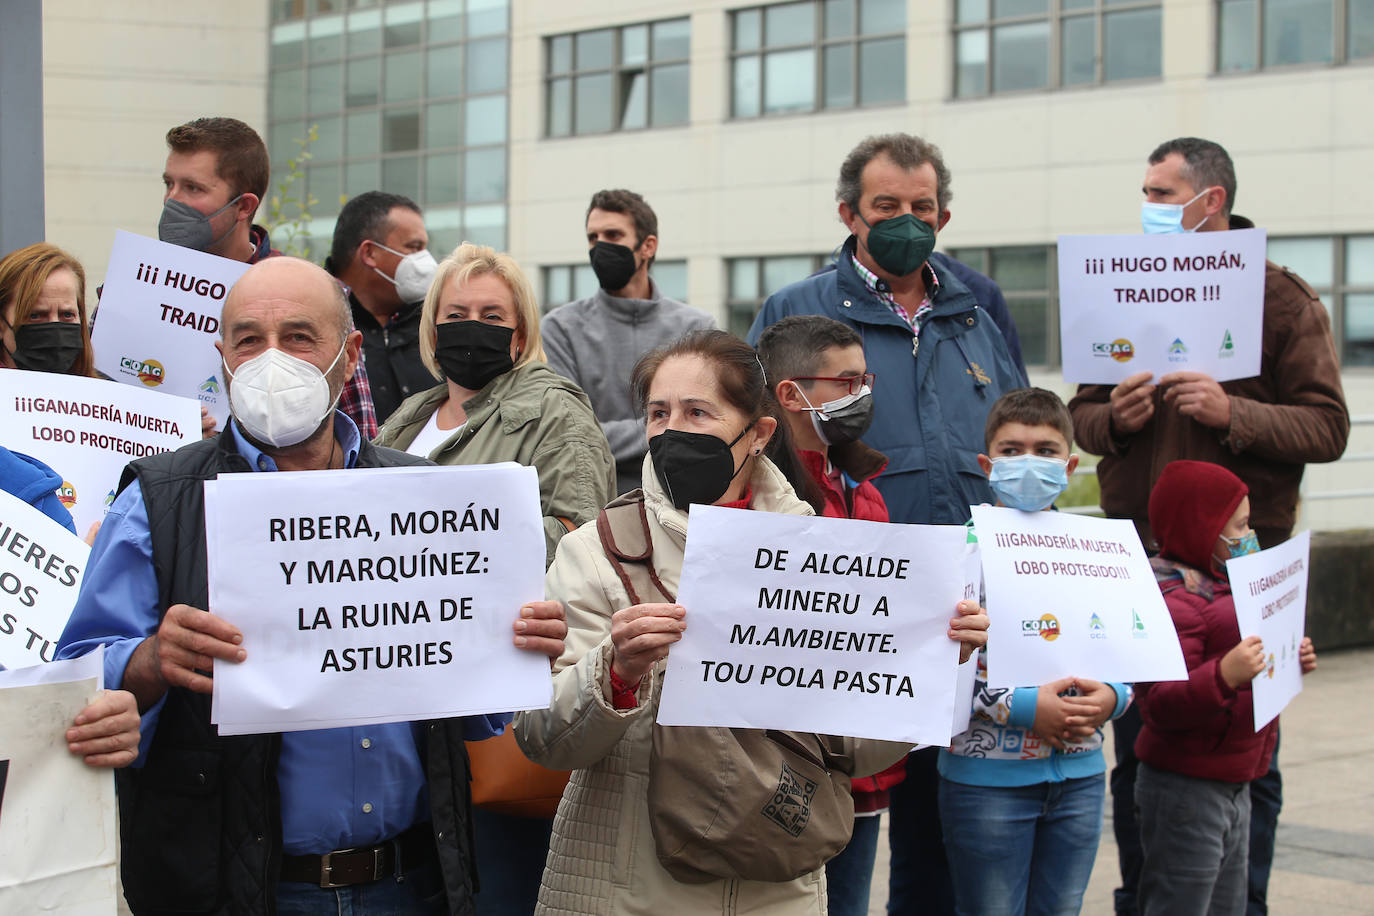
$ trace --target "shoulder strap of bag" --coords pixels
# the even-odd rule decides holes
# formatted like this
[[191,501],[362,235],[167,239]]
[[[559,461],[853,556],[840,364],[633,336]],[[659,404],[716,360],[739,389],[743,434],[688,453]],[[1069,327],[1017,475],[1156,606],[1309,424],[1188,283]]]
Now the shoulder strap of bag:
[[641,594],[651,594],[655,591],[669,602],[675,602],[675,597],[666,589],[654,569],[652,539],[642,490],[636,490],[620,496],[599,513],[596,525],[602,548],[633,603],[644,603]]

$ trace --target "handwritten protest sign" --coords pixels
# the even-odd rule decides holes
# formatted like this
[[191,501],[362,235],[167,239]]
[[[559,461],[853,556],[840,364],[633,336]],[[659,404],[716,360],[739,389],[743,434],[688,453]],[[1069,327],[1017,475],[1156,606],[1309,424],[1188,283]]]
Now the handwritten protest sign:
[[220,357],[213,344],[220,334],[219,320],[227,292],[250,265],[119,230],[113,246],[93,334],[97,368],[114,380],[198,400],[204,404],[222,427],[230,413]]
[[958,645],[947,638],[948,623],[964,590],[965,529],[961,526],[914,526],[756,512],[697,505],[692,510],[678,599],[688,612],[688,628],[670,653],[657,720],[660,724],[770,728],[948,745],[953,721]]
[[1060,236],[1058,254],[1062,363],[1065,382],[1114,384],[1141,371],[1151,371],[1157,377],[1177,370],[1200,371],[1220,381],[1256,376],[1260,368],[1265,262],[1265,231],[1260,229],[1165,235]]
[[1182,680],[1187,674],[1176,632],[1135,528],[1126,520],[1092,518],[1053,512],[1027,512],[983,505],[971,508],[982,555],[990,625],[988,647],[988,685],[993,688],[1030,687],[1073,676],[1120,682]]
[[1241,637],[1259,635],[1264,646],[1266,667],[1252,682],[1254,723],[1257,732],[1274,719],[1302,689],[1302,677],[1298,654],[1304,636],[1311,532],[1303,532],[1283,543],[1258,553],[1229,560],[1227,566]]
[[72,514],[77,532],[84,535],[91,523],[102,520],[113,498],[124,466],[133,459],[172,450],[201,438],[199,406],[193,401],[157,392],[113,384],[104,380],[21,370],[0,370],[0,423],[6,447],[42,460],[64,479],[57,495]]
[[205,485],[210,610],[242,629],[246,662],[216,665],[211,716],[222,735],[297,730],[541,708],[552,698],[548,661],[514,648],[512,626],[522,603],[543,598],[544,535],[535,469],[508,464],[498,465],[223,475]]
[[0,491],[0,667],[17,668],[54,660],[57,642],[76,602],[90,548],[66,529],[30,505],[6,492]]
[[65,916],[115,916],[117,903],[114,782],[110,771],[90,767],[68,751],[64,732],[78,713],[101,690],[101,654],[99,650],[82,658],[0,673],[0,914],[44,913]]

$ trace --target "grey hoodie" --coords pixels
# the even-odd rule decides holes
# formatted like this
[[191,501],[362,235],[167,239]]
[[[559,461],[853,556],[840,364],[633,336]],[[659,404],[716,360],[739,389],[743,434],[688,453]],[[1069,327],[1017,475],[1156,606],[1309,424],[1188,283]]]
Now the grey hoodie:
[[647,352],[675,340],[690,330],[715,328],[715,321],[708,313],[663,296],[651,276],[651,299],[618,298],[599,288],[593,296],[564,304],[544,317],[540,329],[548,364],[553,370],[577,383],[587,393],[616,461],[619,494],[640,487],[642,462],[647,450],[644,422],[631,398],[630,377],[634,364]]

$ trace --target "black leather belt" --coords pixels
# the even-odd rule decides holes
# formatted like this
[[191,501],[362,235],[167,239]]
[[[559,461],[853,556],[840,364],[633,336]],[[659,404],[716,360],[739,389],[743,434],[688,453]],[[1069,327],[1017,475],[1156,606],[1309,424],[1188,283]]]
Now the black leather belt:
[[376,845],[339,850],[321,855],[283,855],[280,880],[316,884],[322,888],[335,888],[372,882],[397,874],[403,874],[435,859],[437,855],[430,824],[426,823],[411,828],[391,840]]

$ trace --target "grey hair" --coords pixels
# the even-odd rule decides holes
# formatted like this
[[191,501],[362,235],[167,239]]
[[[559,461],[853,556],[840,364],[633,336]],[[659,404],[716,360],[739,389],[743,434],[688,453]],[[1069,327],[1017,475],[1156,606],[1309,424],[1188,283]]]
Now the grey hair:
[[1151,165],[1159,164],[1172,154],[1178,154],[1183,161],[1179,176],[1190,185],[1196,194],[1209,187],[1221,187],[1227,195],[1223,211],[1229,218],[1236,195],[1236,182],[1233,162],[1226,150],[1216,142],[1194,137],[1183,137],[1174,139],[1161,144],[1150,154],[1148,161]]
[[336,301],[338,312],[336,316],[341,332],[341,341],[346,339],[354,329],[354,323],[352,317],[351,304],[344,285],[336,280],[333,284],[336,294]]
[[879,155],[885,155],[901,168],[912,170],[926,163],[931,163],[937,178],[937,204],[943,214],[953,197],[950,188],[951,177],[938,147],[914,135],[894,133],[867,137],[850,152],[842,164],[836,189],[836,200],[845,203],[853,212],[858,212],[862,190],[861,177],[866,165]]

